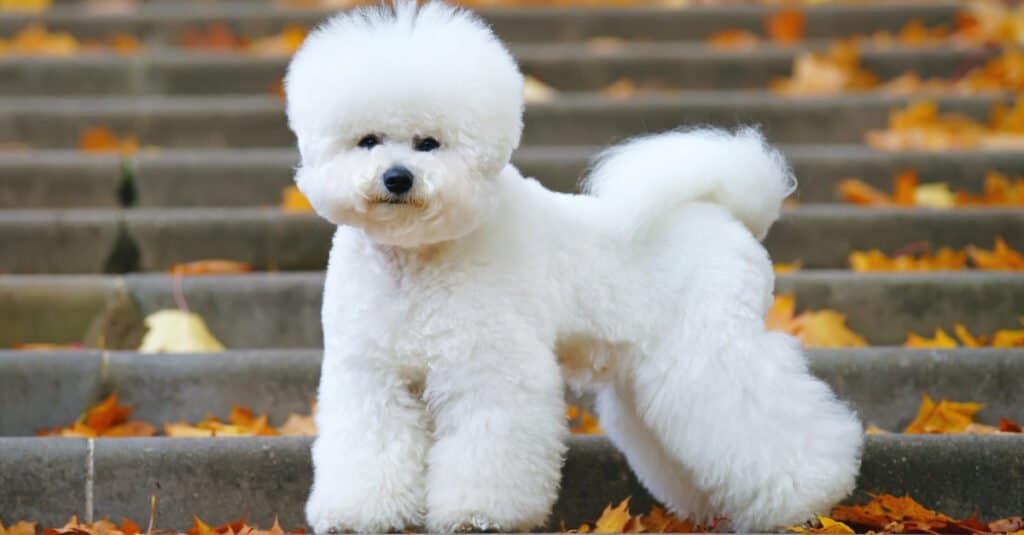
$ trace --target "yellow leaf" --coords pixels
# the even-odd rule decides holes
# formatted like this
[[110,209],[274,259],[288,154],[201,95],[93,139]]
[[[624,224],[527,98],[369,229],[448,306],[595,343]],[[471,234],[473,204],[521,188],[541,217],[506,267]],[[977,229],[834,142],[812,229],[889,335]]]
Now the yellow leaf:
[[856,532],[847,525],[827,517],[817,516],[820,527],[808,528],[797,526],[790,526],[785,529],[794,532],[808,534],[852,534]]
[[214,337],[201,317],[197,314],[179,310],[165,309],[156,312],[146,317],[144,321],[148,329],[139,348],[140,353],[219,352],[226,348]]
[[936,327],[934,337],[930,339],[920,336],[913,332],[909,332],[904,347],[913,348],[956,348],[960,345],[947,333],[942,329]]
[[889,431],[874,425],[870,425],[865,429],[865,434],[874,435],[878,435],[889,434]]
[[800,315],[795,321],[798,331],[797,335],[807,348],[828,348],[861,347],[868,345],[866,340],[846,326],[846,316],[833,310],[821,310],[813,312],[806,312]]
[[37,522],[20,521],[13,524],[9,527],[5,528],[1,520],[0,522],[0,535],[35,535],[36,531]]
[[944,183],[931,183],[919,185],[914,192],[913,197],[915,205],[941,209],[947,209],[955,206],[955,195],[949,189],[948,184]]
[[802,263],[798,260],[790,263],[780,263],[774,264],[773,268],[775,273],[778,274],[792,273],[798,271],[802,268]]
[[983,344],[970,333],[964,325],[958,323],[954,325],[954,331],[957,337],[963,345],[965,347],[981,347]]
[[553,100],[558,92],[553,88],[533,76],[527,76],[524,81],[524,99],[527,103],[546,102]]
[[164,434],[169,437],[211,437],[215,435],[212,430],[196,427],[185,422],[164,423]]
[[313,208],[309,201],[294,184],[282,189],[282,202],[281,207],[285,212],[300,213],[312,212]]
[[629,506],[630,498],[625,498],[617,507],[613,508],[609,505],[604,510],[601,517],[596,522],[593,533],[598,534],[612,534],[623,533],[627,523],[630,519]]
[[52,4],[52,0],[0,0],[0,11],[12,11],[38,13],[48,10]]
[[935,433],[950,434],[964,433],[973,422],[974,415],[985,407],[982,403],[961,403],[942,400],[936,403],[925,393],[917,415],[903,432],[910,434]]

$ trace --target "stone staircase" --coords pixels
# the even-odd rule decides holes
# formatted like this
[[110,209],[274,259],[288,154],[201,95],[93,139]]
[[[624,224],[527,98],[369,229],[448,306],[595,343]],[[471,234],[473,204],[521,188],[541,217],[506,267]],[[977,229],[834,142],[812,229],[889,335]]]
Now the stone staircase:
[[[115,390],[140,419],[158,423],[226,414],[232,404],[247,405],[279,422],[290,412],[306,412],[319,377],[319,304],[331,228],[313,215],[284,213],[276,208],[297,157],[274,90],[287,59],[184,52],[173,44],[183,30],[222,20],[240,35],[260,38],[291,24],[313,25],[325,12],[277,9],[262,2],[201,2],[194,5],[154,1],[127,13],[89,13],[79,4],[60,4],[42,16],[0,14],[0,37],[37,19],[82,38],[129,32],[147,44],[141,56],[0,57],[0,143],[22,143],[32,149],[0,153],[0,349],[31,342],[98,343],[87,335],[106,322],[137,323],[151,311],[176,307],[170,265],[205,258],[233,258],[270,273],[184,278],[182,288],[190,309],[200,314],[230,351],[218,354],[138,355],[114,327],[104,330],[103,350],[44,352],[0,351],[0,519],[60,524],[69,516],[147,519],[151,495],[158,498],[157,526],[184,530],[196,513],[212,525],[246,516],[252,523],[303,526],[302,506],[311,480],[307,438],[101,439],[30,438],[36,430],[71,423],[88,406]],[[879,347],[809,352],[813,369],[856,407],[865,422],[897,431],[910,421],[925,391],[934,397],[987,403],[980,420],[1024,419],[1024,350],[915,350],[900,348],[908,330],[924,333],[960,322],[976,333],[1015,327],[1024,310],[1024,276],[985,272],[868,275],[844,271],[849,251],[876,247],[890,252],[917,240],[958,247],[989,244],[996,234],[1018,249],[1024,245],[1024,211],[1009,209],[863,209],[836,203],[835,185],[845,175],[886,187],[893,173],[909,167],[952,186],[975,189],[987,169],[1024,175],[1024,152],[879,153],[862,145],[864,131],[884,126],[889,110],[911,99],[877,94],[787,100],[764,89],[773,77],[786,75],[797,50],[825,48],[830,38],[897,29],[915,17],[928,24],[951,23],[959,5],[955,2],[825,5],[807,8],[807,41],[794,49],[769,46],[743,52],[706,48],[700,41],[725,27],[758,30],[772,8],[748,5],[686,8],[493,8],[483,12],[512,47],[526,71],[562,91],[554,100],[528,106],[523,148],[514,157],[521,169],[556,190],[573,191],[589,157],[601,146],[628,135],[696,123],[761,123],[770,140],[782,145],[801,179],[800,206],[788,210],[766,241],[777,262],[800,259],[806,269],[779,277],[777,291],[794,293],[801,308],[834,308],[847,315],[849,325]],[[907,494],[946,514],[990,518],[1024,514],[1024,439],[1019,436],[915,436],[869,435],[855,501],[870,493]],[[620,457],[600,436],[573,439],[560,500],[549,528],[594,520],[606,504],[633,495],[634,511],[651,503]],[[993,53],[982,48],[898,48],[865,50],[864,65],[885,77],[914,69],[923,75],[950,76]],[[103,124],[155,147],[126,158],[79,152],[78,136],[87,127]],[[683,92],[612,99],[596,91],[621,77],[685,88]],[[982,118],[1000,95],[939,98],[942,107]],[[612,51],[584,44],[592,36],[627,40]]]

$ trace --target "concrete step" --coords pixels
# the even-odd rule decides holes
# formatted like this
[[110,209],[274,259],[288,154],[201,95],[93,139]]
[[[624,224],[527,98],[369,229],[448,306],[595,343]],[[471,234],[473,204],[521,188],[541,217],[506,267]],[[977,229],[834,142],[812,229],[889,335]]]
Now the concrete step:
[[[726,126],[755,123],[763,125],[767,137],[776,143],[862,143],[866,130],[886,127],[890,110],[907,105],[908,97],[880,94],[855,95],[809,99],[789,99],[766,92],[729,91],[693,92],[677,95],[646,95],[623,101],[595,94],[567,94],[549,102],[528,105],[525,115],[524,145],[601,145],[635,134],[672,129],[682,125],[707,124]],[[294,140],[284,121],[283,103],[274,96],[224,96],[216,97],[120,97],[0,98],[0,143],[22,143],[35,148],[76,148],[80,133],[89,126],[105,124],[121,134],[135,134],[145,146],[214,148],[293,146]],[[959,112],[984,120],[994,102],[1006,100],[1000,96],[951,96],[938,99],[944,111]]]
[[[299,156],[292,148],[258,149],[164,149],[141,153],[124,161],[113,155],[98,155],[58,149],[7,153],[0,161],[0,208],[66,208],[113,207],[128,203],[148,207],[187,206],[278,206],[282,189],[289,185]],[[891,189],[893,175],[905,169],[918,169],[923,181],[945,181],[955,190],[979,191],[984,174],[995,169],[1015,176],[1024,175],[1024,152],[975,151],[930,153],[910,152],[880,152],[861,145],[790,145],[782,147],[801,182],[796,197],[803,203],[836,203],[836,185],[840,179],[854,175],[886,191]],[[598,146],[532,147],[521,148],[514,156],[514,162],[526,176],[536,177],[552,190],[574,192],[591,158],[602,148]]]
[[[149,511],[150,496],[157,496],[157,525],[181,531],[191,525],[193,513],[214,525],[244,517],[258,525],[269,526],[276,515],[287,528],[304,525],[303,507],[311,483],[310,438],[293,437],[257,437],[253,438],[186,438],[106,439],[0,438],[0,474],[6,484],[0,503],[7,517],[37,519],[48,525],[61,525],[73,512],[82,518],[127,517],[144,524]],[[1024,440],[1016,436],[895,436],[867,436],[855,500],[866,500],[868,493],[910,494],[925,505],[954,516],[963,517],[976,512],[986,520],[1019,514],[1024,492],[1019,482],[1024,473]],[[562,490],[547,529],[557,532],[562,521],[569,527],[596,520],[605,506],[631,495],[633,511],[646,511],[652,501],[635,479],[624,460],[603,437],[573,437],[563,471]]]
[[[702,40],[720,30],[736,28],[763,33],[763,19],[780,8],[764,5],[694,5],[681,9],[661,7],[634,7],[630,8],[598,7],[580,10],[569,7],[533,7],[489,8],[479,10],[502,38],[511,42],[576,41],[588,38],[609,36],[633,39],[664,40]],[[327,16],[327,11],[282,9],[270,5],[239,2],[195,3],[184,9],[174,2],[146,4],[136,9],[120,12],[99,12],[80,6],[58,6],[42,15],[10,13],[0,14],[0,35],[9,35],[34,20],[46,21],[52,29],[68,31],[80,38],[101,38],[117,32],[130,33],[150,43],[175,43],[184,30],[225,20],[236,34],[252,38],[275,34],[288,24],[312,26]],[[896,31],[912,19],[919,19],[928,25],[952,25],[955,15],[963,6],[955,1],[918,2],[905,0],[893,2],[854,5],[830,4],[806,8],[806,35],[810,40],[870,33],[881,30]]]
[[[122,404],[137,407],[132,417],[160,426],[165,422],[200,421],[210,413],[226,419],[232,405],[242,405],[269,416],[272,425],[281,425],[291,413],[308,414],[319,383],[321,351],[271,349],[254,351],[235,350],[222,353],[162,355],[81,350],[46,353],[34,352],[0,351],[0,401],[5,409],[0,415],[0,436],[33,436],[37,430],[66,425],[78,418],[84,409],[116,391]],[[1024,349],[1010,350],[981,349],[923,350],[896,348],[869,348],[850,350],[809,351],[812,371],[830,384],[840,398],[851,403],[865,423],[896,432],[906,427],[916,414],[923,392],[934,398],[985,403],[976,421],[996,425],[1001,417],[1024,421],[1024,393],[1016,386],[1024,371]]]
[[[1004,273],[970,272],[914,274],[862,274],[840,271],[814,271],[778,276],[776,291],[795,294],[798,310],[832,308],[848,316],[848,325],[875,345],[902,345],[909,330],[924,334],[938,327],[949,329],[958,321],[976,334],[989,334],[1000,328],[1019,328],[1020,303],[1024,301],[1024,277]],[[135,347],[131,333],[141,333],[141,318],[157,310],[176,307],[173,277],[161,274],[115,276],[7,275],[0,279],[0,348],[27,343],[71,343],[84,341],[96,346],[99,332],[104,335],[105,348],[118,349]],[[231,349],[314,348],[321,346],[320,306],[323,288],[322,272],[297,272],[225,276],[185,277],[181,282],[188,308],[204,317],[213,334]]]
[[[0,252],[0,270],[9,273],[105,273],[165,271],[175,264],[208,258],[222,258],[250,263],[257,270],[324,270],[335,226],[313,214],[291,214],[272,208],[192,208],[162,209],[140,208],[128,210],[0,210],[0,240],[6,244]],[[936,249],[946,246],[961,248],[971,244],[989,248],[999,235],[1013,247],[1024,250],[1024,211],[1012,208],[970,208],[944,211],[908,208],[865,209],[843,205],[805,205],[787,210],[771,231],[765,243],[776,262],[799,261],[807,269],[846,269],[851,251],[877,248],[892,254],[911,243],[927,241]]]
[[[172,50],[154,50],[138,56],[97,55],[68,58],[0,57],[0,77],[6,81],[0,88],[0,96],[35,95],[151,95],[269,94],[275,91],[283,76],[289,58],[228,54],[198,54]],[[624,77],[640,84],[658,87],[689,89],[765,89],[775,78],[791,75],[793,58],[803,50],[825,48],[822,42],[799,48],[766,46],[755,51],[715,49],[693,42],[666,42],[662,43],[629,43],[616,50],[601,51],[585,44],[536,44],[514,46],[513,51],[525,72],[562,91],[597,91]],[[970,67],[981,64],[997,50],[946,46],[935,48],[863,50],[863,66],[886,80],[912,70],[925,77],[956,77]]]

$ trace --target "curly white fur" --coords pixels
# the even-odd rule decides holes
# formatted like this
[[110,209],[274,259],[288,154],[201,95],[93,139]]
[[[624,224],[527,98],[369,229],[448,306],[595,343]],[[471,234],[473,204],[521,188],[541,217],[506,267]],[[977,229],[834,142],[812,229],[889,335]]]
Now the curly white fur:
[[[727,516],[735,529],[762,529],[803,521],[851,492],[859,463],[862,430],[854,415],[808,372],[801,350],[790,336],[765,331],[763,324],[773,285],[772,265],[758,240],[775,219],[794,181],[782,157],[755,131],[694,130],[641,138],[609,151],[598,160],[586,195],[557,195],[507,165],[521,132],[522,78],[509,53],[478,18],[445,4],[402,1],[392,9],[361,10],[338,16],[313,33],[293,60],[287,77],[288,115],[303,157],[295,180],[320,214],[338,225],[328,267],[323,308],[325,358],[319,394],[319,436],[313,448],[314,482],[306,513],[313,530],[388,531],[421,528],[446,532],[462,529],[528,530],[543,523],[556,499],[565,447],[563,381],[596,392],[603,425],[649,490],[677,513],[702,519]],[[415,176],[410,192],[395,196],[382,184],[382,172],[398,164]],[[441,143],[437,151],[416,150],[417,140],[429,136]],[[382,142],[370,149],[358,145],[370,133]]]

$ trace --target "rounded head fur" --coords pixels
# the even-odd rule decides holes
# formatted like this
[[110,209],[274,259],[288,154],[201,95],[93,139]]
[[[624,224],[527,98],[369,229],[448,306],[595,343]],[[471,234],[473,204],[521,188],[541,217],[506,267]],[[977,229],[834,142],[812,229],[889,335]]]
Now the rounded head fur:
[[297,137],[301,160],[295,181],[319,214],[334,223],[362,227],[376,242],[403,247],[414,247],[458,238],[477,227],[496,199],[496,178],[518,145],[522,129],[523,79],[512,56],[484,22],[470,12],[437,1],[419,5],[413,0],[396,0],[395,4],[358,9],[335,16],[313,31],[291,61],[286,79],[288,122]]

